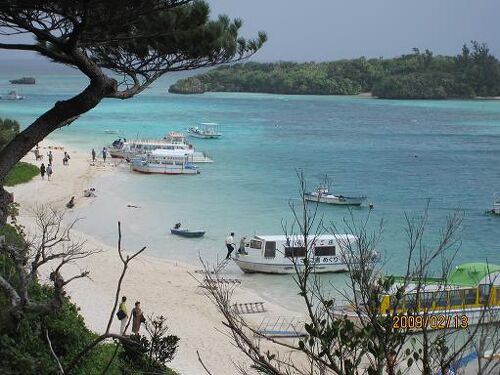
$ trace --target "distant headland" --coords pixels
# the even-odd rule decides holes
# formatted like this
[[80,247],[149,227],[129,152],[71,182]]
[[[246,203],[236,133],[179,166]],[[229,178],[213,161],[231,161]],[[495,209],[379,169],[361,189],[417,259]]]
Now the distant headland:
[[423,99],[482,98],[500,97],[500,61],[491,54],[487,45],[473,41],[470,46],[464,45],[460,54],[453,56],[434,55],[429,49],[423,52],[415,48],[412,53],[389,59],[360,57],[355,59],[316,63],[315,62],[301,63],[288,62],[260,63],[252,62],[221,67],[195,76],[179,80],[169,88],[169,92],[179,94],[201,94],[205,92],[238,92],[310,95],[356,95],[369,92],[375,97],[389,99]]

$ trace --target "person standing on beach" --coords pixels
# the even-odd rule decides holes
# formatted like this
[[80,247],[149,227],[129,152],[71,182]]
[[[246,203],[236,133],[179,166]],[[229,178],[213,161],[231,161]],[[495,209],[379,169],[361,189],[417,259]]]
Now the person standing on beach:
[[49,182],[53,173],[52,165],[49,163],[46,168],[47,178],[48,176],[48,180]]
[[63,165],[68,165],[70,157],[68,153],[65,150],[63,160]]
[[46,174],[46,169],[44,163],[42,163],[40,167],[40,172],[42,179],[43,180],[44,180],[45,172]]
[[53,156],[52,151],[49,151],[48,155],[47,153],[48,157],[48,164],[51,165],[53,160]]
[[244,235],[240,240],[239,246],[238,253],[243,254],[247,254],[247,252],[245,250],[246,237]]
[[231,255],[234,250],[234,232],[231,232],[229,236],[227,237],[225,241],[226,247],[228,251],[226,257],[226,259],[230,259],[231,257]]
[[145,319],[142,310],[140,306],[140,302],[136,300],[135,305],[135,306],[132,310],[132,319],[133,317],[132,324],[132,332],[137,335],[139,334],[140,326],[142,322],[145,322]]
[[92,148],[92,153],[91,151],[92,157],[92,162],[95,162],[96,160],[96,153],[94,148]]
[[126,300],[127,300],[126,296],[122,296],[122,301],[119,306],[119,308],[117,314],[118,318],[120,321],[120,335],[123,335],[128,321],[128,311],[126,305]]
[[106,162],[107,152],[106,147],[103,147],[102,152],[103,161]]

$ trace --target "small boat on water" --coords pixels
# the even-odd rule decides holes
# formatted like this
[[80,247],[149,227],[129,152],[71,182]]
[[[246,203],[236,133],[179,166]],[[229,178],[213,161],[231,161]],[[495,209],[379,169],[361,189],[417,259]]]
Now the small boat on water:
[[118,130],[112,129],[107,129],[103,131],[106,134],[118,134],[119,132]]
[[215,139],[219,138],[223,135],[220,131],[220,126],[215,123],[200,123],[198,126],[190,127],[187,131],[189,135],[196,138],[207,139]]
[[182,228],[175,229],[177,228],[172,228],[171,231],[172,234],[188,238],[199,238],[205,235],[205,231],[195,231],[183,228],[181,229]]
[[116,139],[107,149],[112,158],[120,158],[128,160],[141,156],[156,150],[183,150],[192,156],[192,162],[199,163],[209,163],[214,161],[203,152],[195,151],[192,145],[188,143],[184,134],[177,132],[171,132],[161,139],[139,139],[128,141],[124,138]]
[[335,195],[330,193],[328,188],[320,185],[317,189],[311,192],[307,192],[304,196],[305,200],[310,201],[328,204],[335,205],[344,205],[359,206],[366,200],[366,196],[358,196],[356,197],[340,195]]
[[24,96],[19,95],[16,93],[17,92],[13,90],[8,93],[0,96],[0,99],[5,100],[23,100],[24,98]]
[[492,207],[491,213],[496,215],[500,215],[500,193],[495,193],[494,197],[493,208]]
[[11,84],[35,84],[36,82],[35,78],[33,77],[22,77],[22,78],[11,80],[10,81]]
[[131,164],[131,169],[137,172],[149,174],[187,175],[194,175],[200,173],[196,165],[192,164],[192,157],[183,150],[170,150],[156,149],[145,155],[132,159]]
[[[396,315],[393,322],[397,328],[421,330],[423,325],[429,329],[455,329],[466,328],[470,325],[481,323],[487,324],[500,322],[500,265],[481,263],[467,263],[456,267],[445,279],[437,278],[410,281],[398,302],[395,298],[396,293],[408,280],[403,277],[390,276],[394,281],[392,288],[380,296],[379,311],[381,315],[389,314]],[[348,305],[335,309],[334,313],[339,316],[346,316],[355,320],[364,317],[364,307],[357,311],[354,306]]]
[[[295,264],[300,271],[304,267],[303,262],[306,255],[306,248],[303,243],[303,238],[297,237],[291,238],[284,235],[256,235],[245,242],[244,251],[239,251],[233,259],[243,272],[248,273],[291,274],[295,273]],[[308,248],[311,252],[310,259],[314,266],[313,273],[341,272],[349,271],[347,262],[348,257],[346,247],[349,243],[353,244],[358,240],[355,236],[347,234],[342,234],[338,235],[321,235],[311,239]],[[373,256],[373,261],[377,260],[378,255],[374,251]]]

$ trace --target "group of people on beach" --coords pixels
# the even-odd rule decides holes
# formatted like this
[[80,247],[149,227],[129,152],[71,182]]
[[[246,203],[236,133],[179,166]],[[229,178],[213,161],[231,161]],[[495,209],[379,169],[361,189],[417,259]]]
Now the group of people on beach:
[[[104,163],[106,162],[107,154],[107,148],[105,147],[104,146],[101,152],[101,153]],[[96,162],[96,158],[97,154],[94,148],[92,148],[91,154],[92,158],[92,162],[94,163]]]
[[[120,335],[124,335],[130,319],[126,302],[127,302],[127,297],[123,296],[116,315],[120,323]],[[146,322],[143,311],[142,311],[140,302],[136,301],[133,308],[131,312],[132,318],[132,330],[133,334],[138,335],[140,330],[141,324]]]
[[[54,171],[53,166],[53,159],[54,157],[51,149],[47,154],[48,162],[47,167],[43,161],[40,166],[40,174],[42,179],[44,180],[47,174],[47,180],[50,181]],[[35,159],[38,160],[43,160],[43,155],[41,155],[38,145],[37,145],[34,151]],[[68,152],[64,151],[63,161],[63,165],[69,165],[70,156]]]

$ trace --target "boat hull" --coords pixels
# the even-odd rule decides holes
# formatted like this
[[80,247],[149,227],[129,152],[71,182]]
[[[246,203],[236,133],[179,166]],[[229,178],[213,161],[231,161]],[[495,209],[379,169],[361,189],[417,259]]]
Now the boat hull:
[[185,230],[179,229],[171,229],[171,233],[182,237],[191,238],[199,238],[205,235],[205,231],[192,231],[184,229]]
[[[408,317],[422,317],[422,322],[424,322],[428,330],[455,329],[462,329],[472,325],[498,323],[500,322],[500,306],[489,307],[486,314],[482,308],[469,308],[459,309],[439,310],[429,311],[425,313],[421,312],[415,315],[401,315]],[[334,315],[339,318],[346,316],[348,319],[359,322],[360,316],[349,307],[334,309]],[[406,327],[412,331],[418,332],[423,328],[408,327]],[[369,318],[361,313],[361,319]]]
[[[233,258],[233,260],[243,272],[248,273],[282,274],[295,274],[296,270],[292,261],[280,263],[264,263],[248,261],[244,260],[239,257]],[[331,264],[319,264],[314,266],[313,273],[330,273],[347,272],[349,267],[344,263],[335,263]],[[300,271],[304,268],[303,264],[297,263],[297,267]]]
[[308,201],[323,203],[333,205],[340,205],[359,206],[365,201],[366,197],[356,197],[334,196],[318,196],[310,194],[305,194],[304,198]]
[[221,137],[221,134],[217,134],[209,135],[200,134],[189,132],[188,133],[190,137],[192,137],[202,139],[217,139]]
[[181,165],[167,165],[155,164],[145,163],[147,164],[135,163],[133,162],[131,167],[133,171],[134,171],[146,174],[155,174],[178,175],[195,175],[200,173],[198,169],[194,167],[185,166]]

